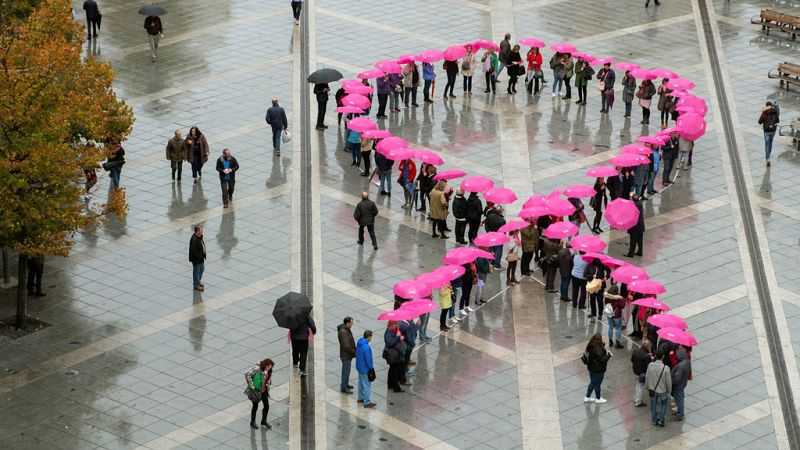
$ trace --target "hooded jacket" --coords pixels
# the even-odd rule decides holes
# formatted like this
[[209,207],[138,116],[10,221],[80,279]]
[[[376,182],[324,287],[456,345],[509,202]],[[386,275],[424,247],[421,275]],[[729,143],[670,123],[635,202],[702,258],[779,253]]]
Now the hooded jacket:
[[468,220],[473,221],[479,221],[481,218],[483,209],[483,205],[480,199],[476,193],[471,193],[467,199],[467,212],[466,216]]
[[369,370],[374,368],[373,361],[372,351],[367,338],[362,337],[358,341],[355,352],[356,362],[356,369],[358,373],[363,374],[368,373]]
[[340,359],[353,359],[356,355],[356,351],[355,342],[351,330],[341,323],[337,328],[338,339],[340,347]]
[[458,220],[466,220],[468,211],[467,200],[463,195],[456,195],[453,201],[452,208],[453,213],[454,217]]
[[448,202],[442,189],[442,184],[438,183],[434,189],[430,194],[430,218],[437,220],[446,220],[448,213]]
[[688,358],[688,355],[685,349],[681,347],[675,351],[678,362],[672,372],[672,390],[684,390],[688,382],[689,374],[691,370],[691,363]]
[[642,374],[646,373],[648,367],[651,361],[651,357],[647,350],[641,347],[640,347],[633,351],[631,358],[633,373],[638,376]]

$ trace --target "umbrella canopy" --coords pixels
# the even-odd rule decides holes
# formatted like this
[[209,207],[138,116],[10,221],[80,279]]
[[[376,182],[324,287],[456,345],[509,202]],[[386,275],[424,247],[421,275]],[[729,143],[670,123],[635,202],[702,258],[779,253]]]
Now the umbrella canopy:
[[565,199],[561,198],[549,198],[544,206],[547,208],[551,215],[557,216],[559,217],[571,215],[575,212],[576,208],[572,203]]
[[346,80],[341,83],[342,87],[347,94],[354,94],[365,95],[369,94],[373,92],[373,88],[371,86],[365,85],[360,81],[351,79],[350,80]]
[[656,136],[661,136],[668,139],[670,134],[673,132],[678,132],[678,131],[677,127],[670,127],[665,129],[661,130],[656,133]]
[[325,84],[337,81],[342,79],[343,75],[337,70],[330,68],[323,68],[312,73],[308,76],[307,81],[314,84]]
[[568,198],[577,198],[590,197],[595,196],[596,192],[593,187],[586,185],[571,185],[564,191],[564,195]]
[[497,43],[486,40],[478,40],[474,42],[474,46],[480,49],[486,49],[491,48],[495,50],[495,51],[499,51],[501,47]]
[[363,108],[359,108],[354,106],[340,106],[342,107],[338,107],[334,110],[338,113],[349,114],[363,114],[364,110]]
[[650,71],[645,69],[639,68],[635,68],[630,71],[631,76],[638,79],[645,80],[653,80],[659,77]]
[[536,206],[540,207],[544,207],[547,202],[547,196],[541,195],[533,195],[523,204],[523,208],[526,209]]
[[592,61],[590,61],[590,65],[601,65],[610,64],[614,62],[614,58],[599,58]]
[[444,162],[442,158],[436,153],[432,151],[423,149],[412,149],[413,157],[422,161],[423,162],[436,166],[442,165]]
[[426,284],[417,280],[404,280],[397,283],[393,287],[393,294],[406,299],[412,299],[425,296],[431,294],[431,288]]
[[574,58],[583,60],[590,63],[590,64],[597,59],[591,55],[587,53],[583,52],[575,52],[572,54]]
[[364,131],[362,135],[364,138],[381,139],[392,137],[392,135],[389,131],[385,130],[380,130],[374,129],[372,130],[368,130]]
[[411,150],[403,148],[395,148],[381,152],[385,158],[393,161],[397,161],[410,159],[414,156]]
[[382,71],[378,70],[370,69],[372,70],[367,70],[359,73],[358,75],[357,73],[357,78],[362,79],[373,79],[382,77],[384,74]]
[[475,245],[489,247],[502,245],[510,241],[510,238],[506,235],[502,233],[498,232],[488,232],[477,235],[473,241]]
[[704,115],[707,113],[708,109],[707,105],[704,99],[698,97],[693,95],[686,95],[678,99],[677,103],[677,107],[690,108],[700,115]]
[[621,283],[628,284],[638,280],[644,280],[649,279],[649,276],[643,268],[631,265],[622,265],[611,273],[611,278]]
[[[581,257],[584,261],[588,263],[592,263],[595,259],[599,259],[601,263],[607,258],[607,255],[601,253],[593,252],[588,252],[584,254]],[[578,237],[582,236],[583,235],[579,235]]]
[[678,98],[680,98],[691,95],[693,95],[688,92],[684,91],[675,90],[670,92],[667,95]]
[[623,266],[629,263],[626,262],[606,255],[603,255],[606,257],[601,259],[604,265],[605,265],[610,268],[615,268]]
[[623,154],[614,157],[610,159],[610,163],[616,166],[623,167],[632,167],[644,164],[648,164],[649,160],[646,156],[630,154]]
[[591,168],[587,170],[586,175],[590,177],[606,177],[615,176],[619,175],[619,171],[612,167],[594,167],[596,168]]
[[686,330],[688,327],[686,321],[682,318],[678,316],[669,314],[655,314],[650,316],[649,316],[647,321],[655,326],[662,328],[677,328],[681,330]]
[[497,232],[504,233],[508,233],[514,231],[523,229],[528,227],[532,224],[526,221],[514,220],[508,222],[499,228]]
[[495,258],[490,252],[472,247],[460,247],[451,250],[443,257],[443,261],[447,264],[461,265],[473,262],[478,258],[493,259]]
[[405,149],[408,147],[408,143],[404,140],[398,137],[393,136],[384,139],[376,145],[376,150],[381,153],[391,150],[400,149]]
[[312,309],[312,304],[306,295],[296,292],[289,292],[278,299],[273,309],[272,315],[275,319],[278,326],[283,328],[294,329],[305,323]]
[[371,101],[366,97],[362,95],[356,94],[350,94],[342,97],[341,101],[344,106],[352,106],[363,109],[369,108],[371,105]]
[[601,252],[607,247],[606,243],[596,236],[590,235],[577,235],[569,242],[569,246],[576,250],[587,252]]
[[449,264],[444,266],[439,267],[432,272],[439,274],[451,281],[461,276],[465,273],[465,268],[461,265],[453,265]]
[[444,58],[444,53],[439,50],[429,50],[423,51],[420,55],[420,60],[427,63],[431,63],[440,60]]
[[639,142],[659,146],[664,145],[667,139],[663,137],[653,136],[640,136],[636,138],[636,142]]
[[[670,307],[664,303],[652,297],[648,297],[633,301],[632,304],[640,306],[654,309],[664,311],[669,311]],[[630,285],[629,288],[630,291]]]
[[492,187],[484,192],[484,197],[487,202],[491,202],[497,204],[510,204],[516,201],[517,197],[515,193],[511,190],[507,188],[501,187]]
[[450,282],[448,278],[441,274],[433,272],[426,272],[416,277],[415,280],[424,283],[432,289],[439,289]]
[[681,329],[672,327],[658,329],[657,333],[659,337],[671,342],[681,345],[693,347],[699,343],[694,336],[690,333]]
[[552,50],[559,53],[573,53],[577,51],[577,48],[570,44],[566,43],[556,43],[550,46],[551,50]]
[[643,145],[639,144],[628,144],[623,146],[619,149],[622,153],[627,154],[639,155],[646,156],[652,154],[652,149]]
[[540,40],[533,38],[522,38],[517,42],[521,45],[527,46],[531,47],[542,48],[546,46],[544,42]]
[[437,303],[432,301],[428,299],[416,299],[409,302],[404,302],[398,310],[401,311],[408,311],[416,316],[422,315],[434,310],[437,308]]
[[525,208],[517,215],[524,219],[536,219],[540,217],[545,216],[551,214],[548,208],[544,206],[530,206],[532,207]]
[[368,130],[377,130],[377,124],[373,121],[365,117],[359,117],[350,120],[347,124],[347,128],[354,131],[361,133]]
[[633,292],[651,295],[656,295],[667,292],[662,284],[657,281],[648,279],[646,280],[640,280],[634,281],[628,285],[628,289]]
[[420,61],[420,56],[415,54],[404,54],[399,57],[396,61],[398,64],[407,64],[413,62]]
[[651,70],[651,73],[655,74],[657,77],[671,79],[678,78],[678,74],[672,71],[667,69],[659,68],[660,69],[655,69]]
[[375,63],[374,67],[380,71],[386,74],[398,74],[402,72],[402,66],[393,60],[382,60]]
[[455,61],[464,57],[467,53],[466,48],[462,45],[454,45],[447,48],[443,53],[445,60],[450,61]]
[[406,310],[398,309],[399,310],[386,311],[380,314],[377,318],[377,320],[397,321],[414,319],[420,315],[414,312],[407,309]]
[[614,68],[620,70],[629,71],[634,69],[638,69],[641,67],[636,64],[629,62],[620,62],[616,64],[615,64]]
[[695,84],[689,80],[684,78],[677,78],[671,79],[666,83],[666,87],[677,91],[681,91],[690,90],[694,88]]
[[449,180],[459,178],[465,176],[466,172],[461,170],[457,170],[449,169],[451,170],[446,170],[439,172],[434,176],[434,180],[438,181],[439,180]]
[[141,7],[138,12],[140,15],[151,16],[159,16],[164,15],[167,13],[166,9],[158,5],[153,4],[149,4]]
[[692,112],[686,112],[688,113],[683,113],[678,117],[677,124],[678,133],[685,138],[692,140],[696,140],[704,134],[706,130],[707,124],[702,115]]
[[577,226],[569,222],[557,222],[548,226],[548,227],[543,233],[544,236],[553,239],[563,239],[577,234],[579,230]]
[[493,187],[494,183],[493,181],[485,177],[479,176],[472,176],[464,179],[461,184],[461,188],[468,192],[483,192]]
[[638,221],[640,213],[634,202],[629,200],[618,198],[608,203],[605,215],[607,220],[611,227],[617,229],[625,231],[633,227]]

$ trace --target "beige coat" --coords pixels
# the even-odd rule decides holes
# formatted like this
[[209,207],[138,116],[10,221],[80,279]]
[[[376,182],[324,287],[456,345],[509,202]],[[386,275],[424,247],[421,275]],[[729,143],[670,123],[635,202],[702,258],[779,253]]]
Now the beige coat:
[[446,220],[448,215],[448,202],[442,190],[441,184],[439,184],[430,192],[430,218],[437,220]]
[[464,62],[468,62],[470,67],[467,71],[461,68],[461,72],[462,76],[473,76],[477,65],[474,51],[471,53],[467,53],[465,57],[464,57],[462,61],[462,66]]

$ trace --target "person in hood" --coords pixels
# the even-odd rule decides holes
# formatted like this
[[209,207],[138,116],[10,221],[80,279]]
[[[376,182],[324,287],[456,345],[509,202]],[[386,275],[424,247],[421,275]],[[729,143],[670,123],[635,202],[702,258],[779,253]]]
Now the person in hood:
[[346,394],[352,394],[352,390],[353,386],[348,384],[352,365],[352,359],[356,357],[356,349],[354,340],[351,329],[354,323],[353,318],[348,316],[344,318],[343,323],[337,326],[337,330],[340,352],[340,358],[342,363],[340,391]]
[[664,426],[665,418],[667,407],[669,392],[674,390],[670,369],[664,362],[665,358],[665,354],[663,350],[659,348],[656,352],[654,361],[648,365],[645,377],[645,381],[648,392],[652,391],[656,394],[651,400],[651,420],[653,425]]
[[642,407],[647,405],[642,400],[642,396],[645,389],[646,373],[649,365],[653,360],[651,349],[652,347],[650,340],[643,340],[641,347],[635,349],[632,353],[631,359],[633,372],[637,379],[637,382],[634,399],[634,407]]
[[477,193],[471,192],[467,200],[467,222],[469,226],[468,233],[468,239],[470,244],[473,244],[473,241],[478,234],[483,213],[483,205]]
[[[607,351],[603,344],[601,334],[597,331],[590,340],[581,359],[587,366],[590,380],[584,400],[585,404],[593,402],[599,404],[607,402],[601,395],[601,386],[606,370],[608,362],[613,353]],[[592,391],[597,396],[594,399],[591,397]]]
[[465,191],[459,188],[456,192],[456,196],[453,201],[452,210],[456,221],[455,226],[456,242],[459,244],[466,245],[467,243],[464,239],[467,223],[467,217],[468,211],[467,200],[464,195]]
[[758,124],[762,125],[764,136],[766,165],[771,166],[770,159],[773,140],[777,129],[777,125],[780,121],[778,108],[776,104],[768,101],[763,109],[761,114],[758,120]]
[[676,404],[677,410],[674,414],[676,421],[682,421],[684,417],[684,411],[685,389],[687,385],[691,368],[691,364],[686,349],[682,347],[678,347],[675,353],[678,361],[672,371],[672,386],[671,390],[673,398]]
[[370,402],[371,384],[369,377],[369,372],[374,370],[372,351],[369,344],[373,334],[371,330],[366,330],[363,335],[358,341],[355,353],[356,361],[356,368],[359,375],[358,380],[358,385],[357,402],[363,404],[365,408],[374,408],[377,404]]

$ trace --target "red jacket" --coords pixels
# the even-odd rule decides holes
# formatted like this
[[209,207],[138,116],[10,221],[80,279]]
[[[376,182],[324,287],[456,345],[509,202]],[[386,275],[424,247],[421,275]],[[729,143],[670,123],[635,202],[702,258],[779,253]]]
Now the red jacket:
[[400,174],[398,178],[402,177],[403,170],[406,163],[410,163],[408,170],[408,177],[407,182],[413,182],[416,178],[416,172],[417,170],[416,165],[413,160],[402,160],[398,168],[399,168]]
[[542,57],[541,53],[535,53],[529,52],[526,57],[528,64],[528,69],[532,69],[535,71],[541,71]]

